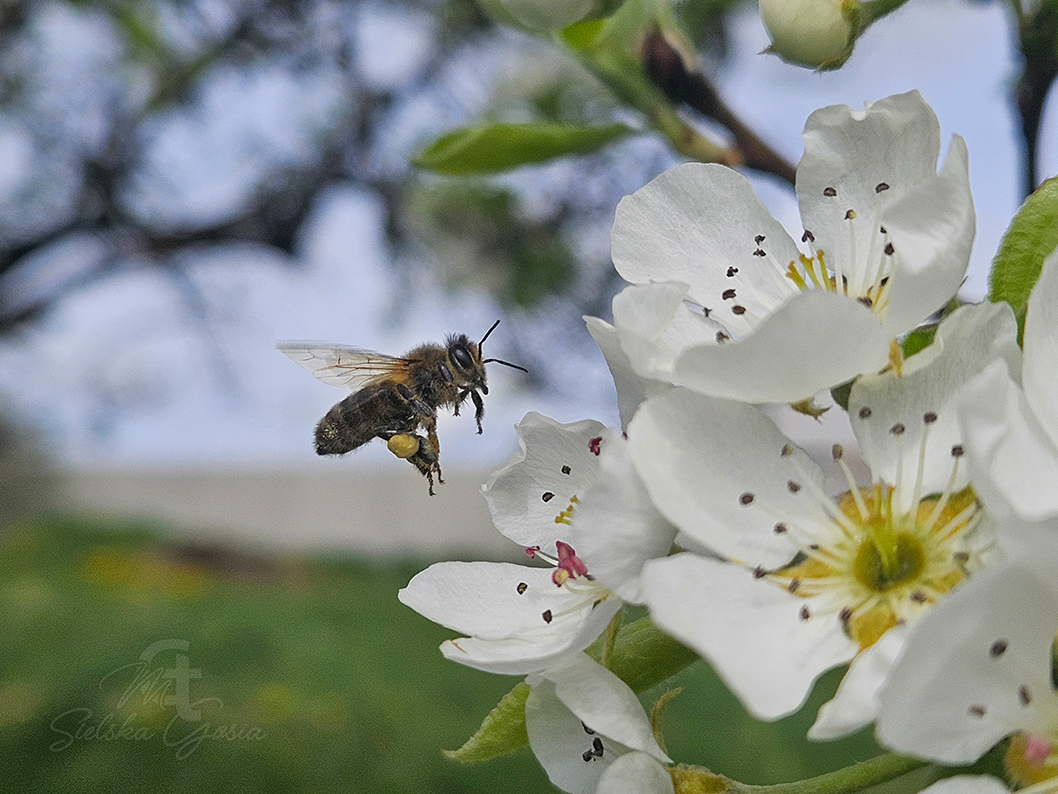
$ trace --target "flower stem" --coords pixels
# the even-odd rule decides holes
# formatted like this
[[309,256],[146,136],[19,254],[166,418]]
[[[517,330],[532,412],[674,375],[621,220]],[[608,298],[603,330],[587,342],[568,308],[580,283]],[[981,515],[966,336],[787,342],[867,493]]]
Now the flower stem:
[[861,21],[864,27],[897,9],[906,3],[908,0],[868,0],[860,5]]
[[739,794],[849,794],[895,779],[927,765],[929,763],[920,759],[892,754],[885,754],[833,772],[796,782],[762,786],[735,784],[730,790]]

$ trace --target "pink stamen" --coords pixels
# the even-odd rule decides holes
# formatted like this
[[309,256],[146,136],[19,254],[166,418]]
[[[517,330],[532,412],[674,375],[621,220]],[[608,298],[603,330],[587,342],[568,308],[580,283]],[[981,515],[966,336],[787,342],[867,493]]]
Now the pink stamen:
[[525,550],[526,554],[532,559],[535,559],[537,552],[539,552],[541,547],[538,545],[534,546],[528,547]]
[[596,437],[589,440],[588,445],[589,449],[595,456],[599,456],[601,450],[601,446],[602,436]]
[[552,576],[553,581],[556,585],[560,585],[568,579],[574,579],[580,576],[586,576],[588,571],[587,566],[577,557],[574,549],[563,541],[557,541],[558,560],[557,567]]

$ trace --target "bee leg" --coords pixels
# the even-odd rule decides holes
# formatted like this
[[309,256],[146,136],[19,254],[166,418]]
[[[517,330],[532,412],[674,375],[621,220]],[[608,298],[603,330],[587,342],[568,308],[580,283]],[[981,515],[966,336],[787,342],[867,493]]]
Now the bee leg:
[[436,472],[438,484],[444,484],[439,465],[437,448],[432,446],[429,440],[416,435],[419,444],[418,451],[406,458],[428,479],[430,495],[434,495],[433,487],[434,481],[433,476]]
[[431,417],[435,416],[436,411],[423,401],[417,397],[408,387],[403,384],[398,384],[396,387],[398,392],[409,404],[416,413],[423,417]]
[[470,394],[472,400],[475,406],[475,417],[477,425],[477,433],[482,435],[482,421],[484,413],[484,406],[483,401],[480,395],[477,391],[471,391]]

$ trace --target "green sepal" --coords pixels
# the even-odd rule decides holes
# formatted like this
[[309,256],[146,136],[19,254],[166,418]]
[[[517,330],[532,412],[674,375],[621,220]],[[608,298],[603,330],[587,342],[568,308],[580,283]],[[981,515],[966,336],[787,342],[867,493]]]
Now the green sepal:
[[1043,260],[1058,246],[1058,178],[1052,178],[1043,183],[1022,205],[1004,235],[992,264],[989,280],[989,300],[996,302],[1005,301],[1011,305],[1017,318],[1019,343],[1022,335],[1028,298],[1041,272]]
[[632,133],[632,128],[620,123],[587,127],[570,124],[543,122],[521,124],[497,123],[466,127],[445,134],[426,147],[413,161],[418,167],[449,176],[463,176],[496,173],[565,156],[591,153]]
[[[653,626],[649,618],[644,617],[621,628],[609,656],[609,669],[625,682],[633,691],[640,693],[666,680],[699,659],[695,653]],[[530,687],[523,682],[515,686],[487,716],[478,730],[459,750],[445,752],[450,758],[468,763],[486,761],[517,750],[528,743],[525,721],[525,703]],[[605,645],[602,637],[588,649],[587,653],[598,660]]]
[[473,763],[485,761],[507,754],[521,748],[528,743],[525,721],[525,705],[530,689],[528,684],[521,682],[505,695],[486,717],[477,731],[457,750],[443,752],[451,759],[465,763]]

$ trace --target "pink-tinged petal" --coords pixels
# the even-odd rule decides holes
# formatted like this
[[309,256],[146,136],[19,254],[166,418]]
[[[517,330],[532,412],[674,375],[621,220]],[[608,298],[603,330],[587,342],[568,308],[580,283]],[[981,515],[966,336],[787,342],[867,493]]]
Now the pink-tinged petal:
[[796,187],[803,226],[814,235],[816,246],[824,251],[827,263],[848,278],[853,288],[873,277],[860,271],[869,266],[883,211],[924,180],[935,175],[940,145],[940,129],[936,115],[916,90],[867,104],[864,111],[855,111],[843,104],[819,109],[808,118],[803,134],[804,154],[797,168]]
[[890,256],[889,295],[883,321],[887,333],[892,337],[904,334],[929,317],[955,295],[964,280],[976,228],[976,219],[968,177],[968,154],[964,140],[956,134],[952,139],[946,160],[940,173],[927,179],[883,214],[881,221],[893,246],[893,252]]
[[620,599],[610,598],[597,604],[594,608],[582,608],[566,614],[553,612],[550,622],[537,615],[536,629],[523,628],[518,634],[504,638],[490,639],[475,636],[446,641],[440,647],[445,658],[482,671],[510,675],[528,675],[558,664],[568,656],[581,652],[597,639],[621,606]]
[[671,760],[657,744],[649,722],[637,697],[620,678],[583,653],[569,656],[560,666],[543,671],[540,676],[554,683],[556,697],[587,726],[604,737],[617,742],[625,748],[646,753],[660,762],[667,763]]
[[598,459],[589,446],[593,438],[615,436],[614,431],[593,420],[564,424],[531,411],[516,427],[519,437],[520,450],[493,471],[482,489],[496,528],[507,537],[522,546],[540,546],[542,551],[553,557],[557,554],[556,540],[569,540],[569,524],[563,518],[574,496],[583,495],[594,480],[598,466]]
[[1035,563],[1014,562],[979,573],[926,613],[914,626],[902,654],[881,693],[877,729],[879,740],[892,749],[947,764],[971,764],[1002,738],[1015,731],[1041,732],[1058,712],[1058,698],[1051,683],[1052,650],[1058,628],[1058,559],[1055,546],[1041,549]]
[[[624,279],[635,284],[669,281],[688,283],[690,300],[713,311],[713,317],[740,335],[753,327],[750,318],[764,316],[797,289],[783,274],[788,263],[798,260],[799,250],[779,222],[764,208],[746,177],[720,165],[689,163],[671,169],[619,203],[612,235],[612,251],[615,267]],[[735,313],[735,306],[741,306],[746,312]]]
[[1058,448],[1058,367],[1058,267],[1058,248],[1044,262],[1042,271],[1029,299],[1024,335],[1024,351],[1025,355],[1023,385],[1026,399],[1040,425],[1053,445]]
[[735,342],[690,348],[675,361],[675,381],[703,394],[754,403],[775,402],[794,402],[811,397],[817,392],[847,382],[861,373],[880,370],[887,362],[889,341],[877,319],[867,307],[845,296],[818,290],[798,294],[761,322],[753,332]]
[[[1021,353],[1016,340],[1016,323],[1009,305],[987,303],[961,307],[941,324],[932,344],[905,362],[900,377],[892,369],[880,374],[867,374],[857,380],[850,394],[848,414],[863,456],[874,476],[897,488],[898,508],[903,511],[911,510],[917,476],[922,475],[921,495],[942,492],[948,484],[954,465],[952,449],[964,443],[954,402],[959,391],[993,361],[1002,361],[1013,376],[1020,372]],[[969,467],[962,462],[954,488],[961,489],[969,480]],[[923,435],[927,439],[924,457],[922,446]],[[903,428],[898,434],[893,428]]]
[[708,659],[716,671],[754,716],[772,721],[800,709],[819,674],[852,659],[857,647],[844,633],[838,614],[811,615],[811,604],[737,566],[688,554],[682,554],[648,563],[643,575],[646,598],[655,624]]
[[598,318],[587,316],[583,317],[590,334],[602,352],[614,381],[617,395],[618,408],[622,429],[626,428],[638,406],[647,398],[664,392],[671,388],[670,384],[643,377],[637,374],[628,356],[623,350],[616,330],[613,326]]
[[592,576],[630,603],[642,603],[640,575],[646,560],[667,555],[676,535],[676,529],[656,508],[632,463],[628,442],[617,437],[604,448],[600,457],[599,475],[595,483],[578,505],[575,513],[574,536],[578,551]]
[[1005,364],[997,361],[987,368],[959,394],[957,409],[960,426],[971,469],[973,485],[990,511],[1003,514],[1012,510],[1028,521],[1058,516],[1058,490],[1054,485],[1058,480],[1058,451],[1039,425],[1021,390],[1012,380]]
[[815,722],[808,732],[808,738],[816,740],[836,739],[856,731],[874,721],[879,711],[879,692],[903,647],[907,630],[906,626],[898,626],[889,630],[875,644],[858,654],[852,662],[842,680],[834,697],[820,708]]
[[599,781],[595,794],[674,794],[674,785],[671,777],[665,768],[647,754],[638,752],[632,752],[620,757],[604,771]]
[[629,428],[632,460],[656,507],[674,526],[722,556],[740,560],[752,567],[774,568],[788,563],[799,550],[778,525],[824,533],[837,530],[821,516],[818,499],[823,477],[817,465],[791,443],[766,416],[750,405],[708,397],[679,388],[644,402]]

